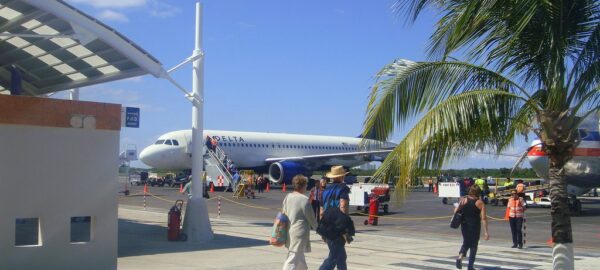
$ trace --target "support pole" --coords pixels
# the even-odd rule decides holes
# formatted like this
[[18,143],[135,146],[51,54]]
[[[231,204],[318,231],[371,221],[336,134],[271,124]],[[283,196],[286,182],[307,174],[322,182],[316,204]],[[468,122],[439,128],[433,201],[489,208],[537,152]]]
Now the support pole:
[[203,82],[204,61],[203,57],[196,57],[202,54],[202,32],[202,6],[198,1],[196,4],[196,26],[195,47],[192,57],[197,59],[193,61],[193,72],[192,83],[194,99],[201,101],[199,102],[193,102],[192,115],[192,174],[191,197],[188,201],[186,209],[186,213],[183,224],[183,231],[187,234],[189,242],[203,242],[213,239],[213,234],[209,218],[206,202],[203,196],[203,185],[201,178],[203,174],[204,167],[203,139],[204,141],[203,130]]
[[81,99],[79,97],[79,88],[75,88],[70,90],[69,91],[70,100],[77,100]]

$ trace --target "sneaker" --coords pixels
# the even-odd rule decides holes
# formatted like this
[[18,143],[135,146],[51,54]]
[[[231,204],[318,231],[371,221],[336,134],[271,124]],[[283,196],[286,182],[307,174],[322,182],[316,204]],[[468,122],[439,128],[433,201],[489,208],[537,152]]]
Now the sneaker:
[[517,248],[517,245],[515,244],[510,247],[512,248]]
[[519,244],[518,249],[522,249],[523,247],[524,246],[520,245]]
[[458,269],[462,269],[462,260],[460,259],[456,259],[456,268]]

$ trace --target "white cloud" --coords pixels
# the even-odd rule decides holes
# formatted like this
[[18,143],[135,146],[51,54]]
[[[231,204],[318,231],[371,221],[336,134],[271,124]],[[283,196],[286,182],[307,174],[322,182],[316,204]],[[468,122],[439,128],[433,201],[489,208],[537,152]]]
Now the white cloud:
[[146,5],[147,0],[70,0],[71,2],[79,4],[86,4],[92,6],[96,8],[124,8],[137,7]]
[[151,3],[150,12],[151,15],[155,17],[161,18],[165,18],[174,16],[181,12],[181,10],[177,7],[157,0],[153,0]]
[[110,21],[123,22],[128,22],[129,20],[127,16],[121,13],[107,9],[99,13],[98,16],[99,18]]

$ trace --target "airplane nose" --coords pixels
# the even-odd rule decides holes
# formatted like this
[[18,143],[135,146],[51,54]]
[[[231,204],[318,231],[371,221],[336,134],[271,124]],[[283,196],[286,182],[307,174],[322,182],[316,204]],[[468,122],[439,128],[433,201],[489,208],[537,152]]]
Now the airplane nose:
[[154,158],[151,156],[153,156],[151,152],[153,151],[150,148],[153,146],[150,146],[145,148],[140,152],[139,157],[139,159],[145,164],[152,167],[154,162],[153,161]]

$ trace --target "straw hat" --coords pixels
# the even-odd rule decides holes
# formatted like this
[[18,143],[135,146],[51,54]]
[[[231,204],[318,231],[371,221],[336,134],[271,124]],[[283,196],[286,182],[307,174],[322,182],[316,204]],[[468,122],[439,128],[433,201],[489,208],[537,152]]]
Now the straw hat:
[[329,178],[335,178],[344,176],[348,174],[343,167],[344,166],[332,166],[330,172],[326,173],[326,176]]

